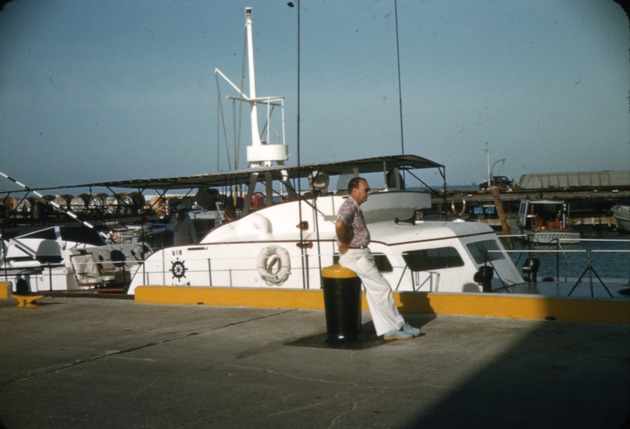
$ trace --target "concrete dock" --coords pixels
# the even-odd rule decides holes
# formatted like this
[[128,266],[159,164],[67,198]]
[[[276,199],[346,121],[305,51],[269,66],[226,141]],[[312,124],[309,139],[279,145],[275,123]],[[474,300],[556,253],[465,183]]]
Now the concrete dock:
[[[139,303],[132,300],[45,297],[37,308],[18,308],[12,299],[0,299],[0,421],[7,429],[30,428],[375,428],[619,428],[628,423],[630,404],[630,328],[627,324],[587,323],[436,314],[406,313],[407,321],[422,328],[425,335],[410,341],[385,342],[371,337],[368,346],[361,348],[328,348],[322,340],[326,330],[323,310]],[[363,331],[367,336],[372,330],[369,312],[362,312]]]

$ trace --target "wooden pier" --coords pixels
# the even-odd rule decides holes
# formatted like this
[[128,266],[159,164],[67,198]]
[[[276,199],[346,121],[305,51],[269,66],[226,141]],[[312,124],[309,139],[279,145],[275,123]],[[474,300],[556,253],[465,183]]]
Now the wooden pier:
[[[617,204],[630,204],[630,186],[618,187],[608,187],[604,186],[595,188],[536,188],[532,189],[508,188],[498,189],[498,197],[507,216],[513,213],[517,213],[522,199],[544,199],[565,201],[569,206],[569,225],[576,228],[593,228],[616,229],[616,221],[611,212],[611,208]],[[501,229],[501,223],[498,216],[492,190],[466,189],[450,189],[433,197],[433,206],[434,212],[449,218],[458,217],[467,220],[486,223],[497,229]]]

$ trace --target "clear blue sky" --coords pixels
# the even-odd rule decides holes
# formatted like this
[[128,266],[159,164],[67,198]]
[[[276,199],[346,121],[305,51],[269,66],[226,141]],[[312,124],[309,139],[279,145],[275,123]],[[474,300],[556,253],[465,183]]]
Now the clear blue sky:
[[[18,0],[6,4],[0,15],[0,170],[34,187],[147,177],[168,177],[228,169],[224,145],[218,138],[217,92],[213,68],[218,67],[237,83],[241,72],[246,5],[253,7],[258,95],[286,96],[287,139],[292,155],[290,163],[296,164],[297,70],[297,8],[289,8],[285,0],[230,1],[226,0]],[[493,173],[518,178],[525,173],[630,169],[630,41],[628,17],[621,7],[611,0],[398,0],[400,53],[405,151],[445,164],[449,185],[479,183],[486,177],[486,141],[490,148],[491,163],[503,158]],[[310,163],[401,153],[394,0],[347,1],[303,0],[301,6],[301,163]],[[12,187],[3,181],[0,190]]]

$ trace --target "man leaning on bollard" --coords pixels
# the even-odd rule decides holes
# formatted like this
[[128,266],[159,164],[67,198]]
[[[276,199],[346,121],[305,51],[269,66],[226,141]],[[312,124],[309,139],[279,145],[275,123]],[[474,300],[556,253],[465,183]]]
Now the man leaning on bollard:
[[421,335],[420,329],[411,326],[403,319],[394,302],[391,286],[376,267],[375,260],[368,247],[370,240],[370,234],[367,228],[360,205],[367,201],[370,191],[369,185],[365,179],[360,177],[353,177],[348,184],[348,190],[349,196],[339,209],[336,222],[336,231],[340,255],[339,264],[355,272],[362,281],[366,291],[366,295],[370,311],[377,335],[383,335],[384,340],[408,340]]

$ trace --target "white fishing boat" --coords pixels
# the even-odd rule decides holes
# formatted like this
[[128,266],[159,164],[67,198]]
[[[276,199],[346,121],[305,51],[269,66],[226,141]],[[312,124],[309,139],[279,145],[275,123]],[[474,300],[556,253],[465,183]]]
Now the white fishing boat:
[[[257,97],[255,87],[251,25],[251,9],[247,7],[246,32],[249,67],[249,95],[237,87],[220,71],[216,70],[240,95],[233,99],[250,104],[252,144],[246,149],[250,169],[169,179],[111,182],[104,186],[149,188],[160,187],[205,187],[229,184],[247,188],[241,218],[213,229],[198,244],[166,248],[153,254],[135,273],[129,289],[131,295],[141,285],[208,287],[275,287],[301,289],[321,288],[320,274],[323,268],[333,264],[338,256],[334,226],[338,209],[347,197],[346,184],[351,177],[361,175],[369,178],[373,191],[363,209],[372,236],[371,249],[382,272],[397,291],[477,292],[494,290],[522,282],[522,278],[491,228],[479,223],[423,221],[422,210],[431,208],[431,193],[406,191],[403,175],[416,178],[414,170],[436,168],[444,179],[444,166],[416,155],[385,156],[340,162],[293,166],[284,166],[288,153],[284,140],[284,116],[282,112],[282,142],[270,145],[270,110],[283,108],[282,97]],[[259,134],[257,111],[259,104],[267,107],[266,137]],[[301,179],[310,179],[308,192],[301,192]],[[329,190],[328,185],[333,177],[338,178],[336,189]],[[276,204],[279,195],[285,200]]]
[[537,200],[521,199],[519,210],[517,214],[508,218],[508,222],[513,233],[517,233],[522,235],[524,240],[536,245],[540,244],[544,245],[555,244],[575,244],[580,242],[580,233],[572,230],[567,226],[568,212],[567,204],[563,201],[553,200]]
[[[334,228],[337,210],[347,196],[337,195],[316,196],[313,200],[295,200],[263,208],[213,230],[197,245],[174,247],[155,252],[136,272],[128,292],[133,295],[136,287],[144,285],[250,287],[321,288],[320,273],[323,267],[332,265],[338,256]],[[370,248],[375,255],[379,268],[395,289],[401,291],[466,292],[480,292],[484,289],[478,273],[484,267],[492,267],[495,273],[490,289],[496,289],[522,282],[522,278],[491,228],[480,223],[424,221],[416,218],[421,209],[430,207],[430,198],[427,193],[383,190],[372,194],[364,207],[364,212],[372,237]],[[393,157],[391,163],[399,158]]]
[[618,229],[623,231],[630,232],[630,205],[616,205],[610,209],[616,221]]

